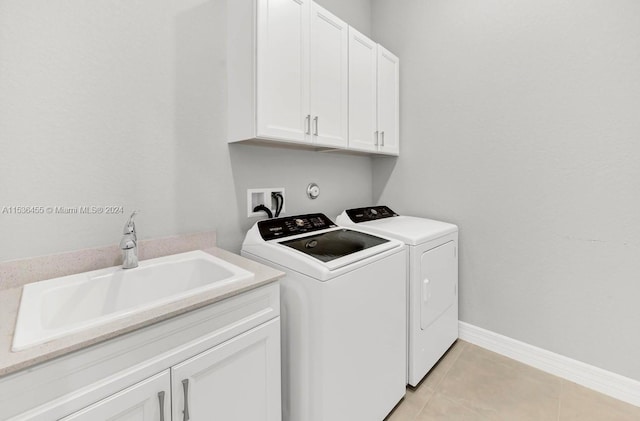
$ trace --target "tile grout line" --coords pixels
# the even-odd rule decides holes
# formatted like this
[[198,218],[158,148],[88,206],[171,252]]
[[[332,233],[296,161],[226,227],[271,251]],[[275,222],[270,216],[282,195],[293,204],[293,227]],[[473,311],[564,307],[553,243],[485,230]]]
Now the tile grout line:
[[560,379],[560,388],[558,400],[558,404],[557,421],[560,421],[561,413],[562,398],[563,394],[565,380],[561,378]]
[[420,409],[414,418],[414,421],[419,416],[426,407],[437,392],[439,386],[446,377],[453,366],[457,361],[464,351],[466,347],[467,343],[461,340],[460,344],[461,350],[446,370],[443,375],[439,380],[433,387],[432,393],[425,402],[420,408]]
[[[453,361],[452,363],[438,383],[434,387],[433,393],[431,397],[427,401],[418,414],[419,415],[422,411],[428,404],[430,400],[434,397],[437,392],[437,389],[441,383],[447,376],[449,372],[465,350],[466,350],[469,344],[468,342],[462,341],[461,344],[461,350],[457,357]],[[471,412],[479,416],[482,416],[481,412],[480,412],[475,408],[468,406],[465,402],[460,402],[445,395],[441,395],[442,398]]]
[[424,403],[417,412],[415,416],[414,415],[413,420],[417,420],[418,417],[426,407],[434,396],[436,392],[433,390],[429,397],[428,397]]
[[464,351],[466,347],[466,343],[462,343],[461,349],[457,356],[455,358],[451,363],[449,367],[446,370],[443,375],[439,380],[434,386],[433,390],[435,392],[442,382],[446,377],[453,366],[457,361],[460,356]]

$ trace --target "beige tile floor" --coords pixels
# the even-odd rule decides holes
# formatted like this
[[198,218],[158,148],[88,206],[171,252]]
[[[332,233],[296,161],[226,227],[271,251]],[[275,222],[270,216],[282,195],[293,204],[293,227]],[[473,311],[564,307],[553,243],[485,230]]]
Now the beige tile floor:
[[640,408],[614,399],[466,342],[458,340],[448,352],[416,388],[407,387],[407,394],[385,421],[468,420],[473,421],[494,420],[517,421],[537,420],[616,421],[640,421]]

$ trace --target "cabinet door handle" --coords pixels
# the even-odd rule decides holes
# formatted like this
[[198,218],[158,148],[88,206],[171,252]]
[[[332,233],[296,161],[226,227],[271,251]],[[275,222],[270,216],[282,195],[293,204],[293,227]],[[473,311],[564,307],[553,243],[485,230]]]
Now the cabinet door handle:
[[423,300],[424,302],[428,302],[430,300],[431,296],[430,280],[426,277],[423,281],[422,290],[423,294]]
[[182,381],[184,396],[184,404],[183,417],[183,421],[188,421],[190,418],[189,413],[188,394],[189,380],[187,379],[182,380]]
[[314,131],[314,135],[318,136],[318,116],[316,116],[314,117],[314,121],[315,125],[314,123],[315,128]]
[[377,147],[379,143],[379,131],[375,131],[375,146]]
[[382,131],[381,132],[381,146],[384,147],[384,133],[386,132]]
[[166,392],[162,391],[158,393],[158,397],[160,410],[160,421],[165,421],[164,412],[164,403],[165,393]]
[[311,116],[312,115],[308,114],[305,119],[306,127],[306,134],[311,134]]

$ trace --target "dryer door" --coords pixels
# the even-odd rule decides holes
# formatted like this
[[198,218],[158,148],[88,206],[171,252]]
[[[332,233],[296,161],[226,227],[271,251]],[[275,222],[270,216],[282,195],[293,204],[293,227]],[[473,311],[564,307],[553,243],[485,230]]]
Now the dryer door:
[[422,253],[421,259],[421,329],[426,329],[432,323],[457,300],[457,287],[456,283],[457,275],[457,264],[456,247],[454,241],[450,241],[437,247]]

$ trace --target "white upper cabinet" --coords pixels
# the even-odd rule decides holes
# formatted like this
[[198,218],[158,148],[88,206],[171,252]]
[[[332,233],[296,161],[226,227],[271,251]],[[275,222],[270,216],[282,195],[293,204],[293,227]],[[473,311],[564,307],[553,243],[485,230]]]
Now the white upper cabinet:
[[377,119],[378,121],[379,151],[388,154],[399,154],[399,59],[385,48],[378,44],[377,63]]
[[313,148],[348,149],[373,153],[398,154],[398,59],[390,53],[311,0],[228,0],[227,60],[228,72],[228,142],[255,140],[295,143]]
[[313,143],[321,146],[338,147],[347,147],[348,125],[348,25],[343,21],[313,2],[311,15],[310,86],[310,120]]
[[349,149],[395,155],[399,155],[399,61],[397,57],[353,28],[350,28],[349,37]]
[[353,28],[349,28],[349,149],[376,152],[377,146],[377,44]]
[[257,137],[278,139],[302,142],[311,141],[307,136],[307,118],[309,106],[309,36],[310,0],[258,0],[257,22]]
[[228,142],[256,139],[302,143],[311,143],[309,128],[309,68],[311,0],[227,0],[227,24]]

